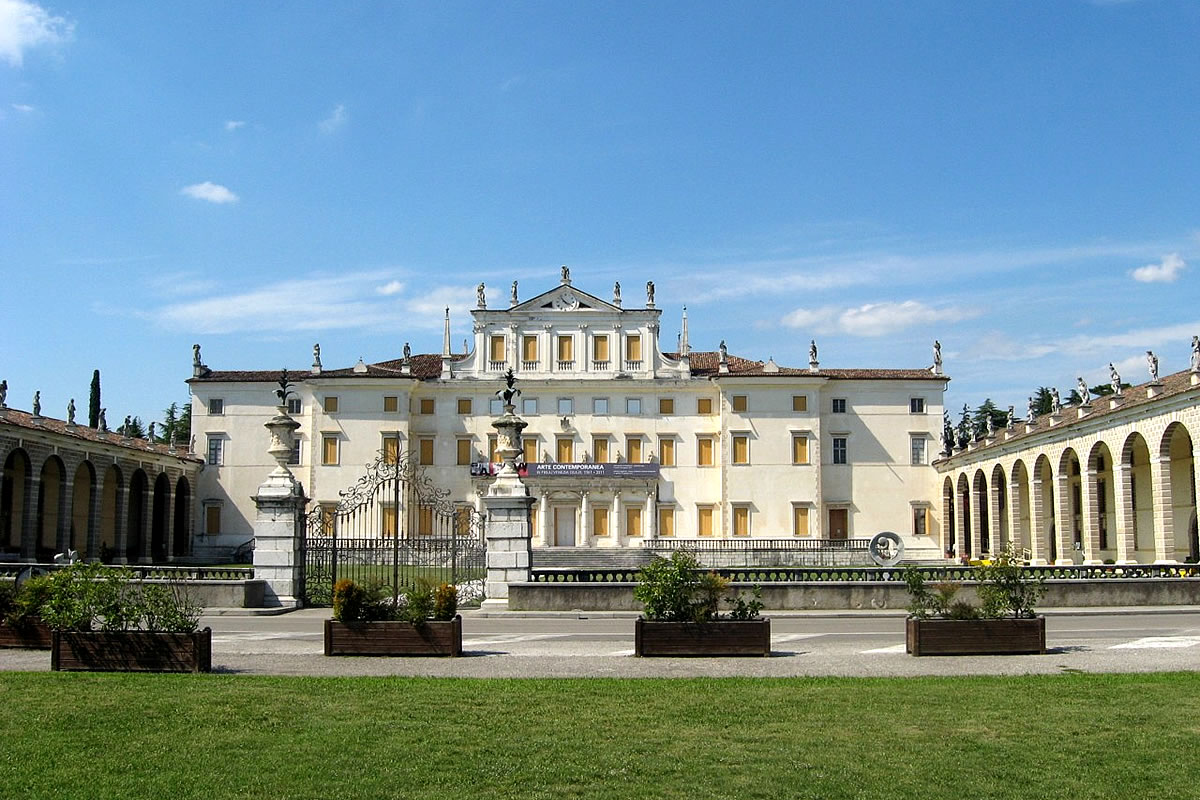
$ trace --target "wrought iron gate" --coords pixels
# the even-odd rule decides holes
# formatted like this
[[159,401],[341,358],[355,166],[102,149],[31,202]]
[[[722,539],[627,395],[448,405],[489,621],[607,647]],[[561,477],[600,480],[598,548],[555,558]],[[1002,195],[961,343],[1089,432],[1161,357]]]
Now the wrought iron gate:
[[452,503],[448,490],[441,489],[405,454],[388,453],[382,454],[353,486],[340,492],[338,503],[319,504],[307,515],[303,548],[304,573],[302,595],[307,606],[330,606],[333,586],[338,579],[349,578],[361,583],[377,582],[390,588],[395,596],[422,579],[459,586],[460,604],[469,605],[482,599],[486,562],[482,515],[469,505]]

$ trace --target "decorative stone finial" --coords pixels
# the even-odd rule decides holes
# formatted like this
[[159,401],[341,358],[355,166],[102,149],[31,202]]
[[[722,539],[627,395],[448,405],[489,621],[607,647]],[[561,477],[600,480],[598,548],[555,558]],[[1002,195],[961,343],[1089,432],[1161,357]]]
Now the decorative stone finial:
[[368,369],[361,355],[357,362],[352,369],[353,372],[357,374],[364,374],[368,372]]

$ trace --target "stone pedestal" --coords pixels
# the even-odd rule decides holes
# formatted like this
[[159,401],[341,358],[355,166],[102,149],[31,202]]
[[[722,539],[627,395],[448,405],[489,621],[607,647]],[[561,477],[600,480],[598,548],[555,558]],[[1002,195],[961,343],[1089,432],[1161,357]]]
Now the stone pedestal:
[[301,425],[286,414],[286,406],[280,406],[277,415],[265,424],[271,434],[271,444],[268,451],[278,464],[253,497],[256,503],[254,566],[256,579],[265,580],[264,604],[269,607],[300,607],[304,567],[302,547],[307,499],[301,486],[286,465],[294,433]]
[[497,431],[498,446],[496,452],[504,463],[482,501],[487,513],[485,537],[487,570],[483,608],[487,610],[508,610],[508,583],[525,582],[531,580],[532,542],[530,524],[530,509],[535,500],[521,480],[515,465],[515,458],[521,451],[521,432],[528,424],[515,415],[511,397],[506,397],[505,414],[492,424]]

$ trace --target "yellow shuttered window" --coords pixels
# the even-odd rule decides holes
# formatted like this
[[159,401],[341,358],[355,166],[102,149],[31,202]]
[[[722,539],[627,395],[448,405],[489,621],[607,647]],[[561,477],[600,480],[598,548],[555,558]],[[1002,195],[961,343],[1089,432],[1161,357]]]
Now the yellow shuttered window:
[[597,336],[593,338],[593,361],[607,362],[609,359],[609,338],[606,336]]
[[536,362],[538,358],[537,335],[524,335],[522,341],[522,360],[529,362]]
[[574,360],[573,355],[573,337],[569,336],[559,336],[557,340],[558,352],[558,360],[562,362],[571,362]]
[[675,439],[668,437],[662,437],[659,444],[660,456],[660,462],[662,466],[675,466]]
[[385,462],[391,464],[397,463],[399,453],[399,439],[395,436],[387,436],[383,438],[383,446],[382,448]]
[[674,398],[659,398],[659,413],[663,415],[670,415],[674,414]]
[[700,507],[697,511],[697,535],[702,536],[709,537],[713,535],[713,511],[712,507]]
[[592,517],[593,535],[599,537],[607,537],[609,534],[609,512],[607,508],[602,507],[592,508]]
[[526,463],[534,463],[538,461],[538,440],[534,437],[526,437],[522,439],[523,456]]
[[419,463],[422,465],[433,465],[434,461],[434,438],[423,437],[419,441]]
[[456,442],[456,461],[457,465],[469,465],[471,462],[472,448],[472,441],[469,439],[458,439]]
[[792,396],[792,407],[794,412],[807,412],[807,396],[805,395]]
[[734,412],[743,412],[747,411],[748,404],[747,403],[747,395],[734,395],[731,399],[731,407]]
[[733,509],[733,535],[744,537],[750,535],[750,509],[745,506],[738,506]]
[[569,438],[559,438],[557,441],[557,459],[558,463],[573,463],[573,440]]
[[461,415],[470,415],[472,412],[472,398],[459,398],[457,401],[457,413]]
[[733,445],[733,463],[740,465],[749,464],[749,435],[737,434],[732,437]]
[[626,340],[626,360],[631,361],[641,361],[642,357],[641,339],[640,335],[629,335]]
[[793,464],[802,465],[809,463],[808,444],[808,437],[803,435],[793,435],[792,440],[792,452]]
[[433,415],[435,412],[435,402],[433,398],[421,398],[419,406],[419,412],[423,415]]
[[489,462],[494,463],[497,461],[497,455],[496,451],[498,446],[496,435],[489,435],[488,440],[488,458]]
[[388,504],[381,507],[381,533],[383,537],[395,537],[397,534],[397,523],[398,519],[396,506],[392,504]]
[[712,466],[714,462],[714,455],[713,450],[714,441],[711,436],[698,437],[697,464],[700,466]]
[[505,349],[505,337],[495,335],[490,337],[489,354],[489,360],[496,362],[502,362],[506,360]]
[[427,536],[431,536],[434,531],[434,511],[432,507],[426,506],[420,506],[418,510],[418,535]]
[[383,396],[383,410],[387,413],[394,413],[398,411],[398,397],[394,396]]
[[338,464],[338,438],[335,436],[324,436],[322,443],[322,463],[325,465],[334,465]]
[[642,509],[639,507],[626,507],[626,535],[630,537],[638,537],[642,536]]
[[666,507],[658,509],[658,535],[661,537],[674,537],[674,528],[675,514],[673,508]]
[[709,415],[713,414],[713,402],[712,398],[697,398],[697,413],[703,415]]
[[609,441],[607,437],[593,437],[593,457],[595,463],[608,463],[609,457]]
[[627,459],[629,463],[642,463],[642,440],[640,437],[632,436],[626,438],[626,449]]
[[809,508],[806,506],[795,506],[793,509],[793,535],[803,537],[809,535]]

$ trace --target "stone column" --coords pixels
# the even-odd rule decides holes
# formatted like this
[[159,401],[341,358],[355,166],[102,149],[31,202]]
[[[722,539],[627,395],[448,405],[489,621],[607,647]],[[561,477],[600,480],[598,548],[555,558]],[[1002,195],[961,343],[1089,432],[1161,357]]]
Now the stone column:
[[38,535],[37,497],[41,487],[40,473],[35,474],[31,466],[27,475],[23,490],[22,507],[21,552],[22,561],[35,563]]
[[961,561],[963,557],[967,555],[969,537],[971,528],[968,511],[969,503],[969,490],[965,493],[960,491],[956,482],[954,488],[956,539],[956,558]]
[[1057,555],[1055,565],[1066,565],[1073,564],[1074,521],[1072,511],[1072,495],[1069,470],[1063,470],[1054,478],[1055,490],[1055,513],[1056,517],[1055,532],[1057,543]]
[[[1010,473],[1007,497],[1009,524],[1009,537],[1019,557],[1023,548],[1023,541],[1021,523],[1021,487]],[[1030,548],[1032,552],[1032,542],[1030,541]]]
[[1132,466],[1117,460],[1112,466],[1114,503],[1114,532],[1118,565],[1136,563],[1136,522],[1132,502],[1131,482]]
[[493,423],[498,435],[497,453],[504,463],[483,500],[488,514],[486,529],[486,557],[487,571],[483,609],[508,610],[508,585],[513,582],[527,582],[531,579],[532,549],[529,521],[530,508],[535,501],[529,494],[516,469],[515,459],[521,452],[521,431],[528,425],[514,413],[512,388],[513,380],[509,372],[504,415]]
[[983,558],[982,531],[985,513],[986,497],[982,497],[969,486],[967,491],[971,522],[971,552],[973,560]]
[[1032,565],[1047,565],[1049,558],[1049,547],[1047,539],[1046,522],[1046,510],[1044,506],[1042,479],[1039,477],[1035,477],[1030,480],[1030,492],[1031,508],[1030,513],[1031,535],[1031,548],[1033,552]]
[[1153,519],[1154,523],[1155,563],[1177,563],[1173,526],[1173,496],[1171,483],[1169,458],[1153,453],[1150,459]]
[[102,509],[103,487],[103,478],[98,475],[92,483],[88,503],[88,515],[87,529],[84,542],[84,558],[88,561],[99,560],[99,540]]
[[127,553],[129,518],[132,495],[131,476],[125,479],[125,484],[117,491],[118,505],[114,519],[114,552],[113,564],[123,565],[128,563]]
[[[992,553],[999,553],[1005,548],[1004,533],[1002,526],[1002,513],[1001,492],[993,473],[989,488],[988,521],[990,548]],[[1011,538],[1011,527],[1010,525],[1009,537]]]
[[621,491],[613,491],[612,519],[610,521],[612,539],[616,547],[623,547],[627,544],[627,540],[623,510],[621,504]]
[[590,493],[588,490],[581,490],[580,517],[580,529],[579,544],[584,547],[590,547],[592,543]]
[[71,529],[74,521],[73,517],[74,481],[74,474],[73,470],[69,481],[66,476],[67,468],[63,467],[64,474],[61,483],[58,500],[58,529],[56,533],[56,552],[65,553],[70,549]]
[[643,541],[651,541],[657,538],[657,521],[655,495],[653,490],[648,490],[645,503],[643,527]]
[[550,509],[549,506],[549,492],[544,490],[541,493],[538,503],[539,507],[538,520],[539,529],[538,534],[543,547],[551,547]]
[[165,550],[168,562],[173,562],[177,559],[174,550],[174,535],[175,509],[177,501],[177,484],[173,483],[168,488],[166,496],[166,514],[164,522]]
[[1081,506],[1080,515],[1082,528],[1081,533],[1083,544],[1084,564],[1090,564],[1103,563],[1100,554],[1100,522],[1098,518],[1099,499],[1098,494],[1098,475],[1088,466],[1084,466],[1082,470],[1083,491],[1081,491]]
[[143,512],[141,518],[141,534],[140,551],[137,563],[146,564],[152,563],[151,549],[152,544],[153,521],[155,516],[154,489],[154,484],[147,475],[146,490],[143,500]]
[[304,573],[303,549],[305,510],[308,501],[302,487],[285,464],[291,451],[293,434],[301,425],[287,415],[285,402],[277,408],[278,414],[265,424],[271,434],[271,444],[267,451],[278,463],[255,494],[256,516],[254,524],[255,544],[253,562],[256,578],[265,580],[264,604],[269,607],[297,608],[302,604]]

